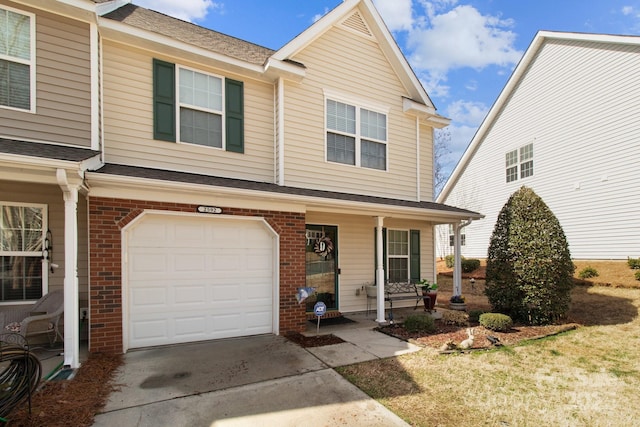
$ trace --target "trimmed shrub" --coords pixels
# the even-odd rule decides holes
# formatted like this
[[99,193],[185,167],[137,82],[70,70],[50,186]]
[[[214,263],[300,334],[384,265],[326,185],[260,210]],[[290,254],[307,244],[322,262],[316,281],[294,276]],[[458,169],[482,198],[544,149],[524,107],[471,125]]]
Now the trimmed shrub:
[[466,312],[462,311],[445,311],[442,317],[442,321],[444,324],[458,326],[468,326],[469,322],[469,316]]
[[579,272],[579,277],[582,279],[586,279],[595,277],[599,276],[599,275],[598,271],[594,268],[590,266],[587,266]]
[[639,281],[640,281],[640,271],[636,271],[634,275],[635,275],[635,279]]
[[509,315],[514,320],[532,324],[548,324],[565,315],[569,308],[575,267],[572,262],[567,241],[559,221],[539,196],[527,187],[522,187],[511,196],[500,212],[490,242],[487,259],[485,292],[494,311]]
[[447,268],[452,268],[454,267],[455,259],[454,255],[449,255],[445,256],[445,264]]
[[404,322],[405,329],[409,332],[422,332],[431,333],[435,331],[435,324],[434,320],[431,316],[420,314],[408,315]]
[[485,310],[475,309],[474,310],[470,310],[468,314],[469,318],[469,322],[474,323],[479,323],[479,319],[481,315],[485,313]]
[[628,258],[628,266],[632,269],[640,269],[640,258]]
[[508,331],[513,325],[512,318],[504,314],[498,313],[485,313],[479,316],[479,324],[484,327],[491,330],[495,331],[504,332]]
[[463,258],[462,260],[461,258],[461,269],[463,273],[470,273],[474,271],[480,267],[480,260],[478,259],[471,259],[473,258],[467,259]]

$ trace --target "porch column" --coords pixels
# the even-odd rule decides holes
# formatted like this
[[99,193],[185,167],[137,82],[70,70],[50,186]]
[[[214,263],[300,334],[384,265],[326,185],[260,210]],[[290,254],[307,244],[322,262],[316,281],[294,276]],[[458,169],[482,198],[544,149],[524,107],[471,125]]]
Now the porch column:
[[377,217],[376,232],[376,272],[377,308],[376,322],[381,323],[385,323],[385,304],[384,297],[385,293],[384,288],[384,283],[383,248],[383,221],[384,217]]
[[79,311],[78,292],[79,288],[77,271],[78,255],[78,232],[77,209],[79,184],[73,185],[68,183],[66,171],[58,168],[57,175],[58,182],[63,192],[65,211],[64,242],[65,254],[64,299],[64,365],[74,369],[79,367]]
[[462,295],[461,276],[461,236],[460,238],[461,223],[459,223],[454,225],[454,260],[453,283],[453,290],[452,295]]
[[461,266],[461,230],[472,222],[471,218],[469,220],[455,224],[454,227],[454,260],[453,283],[453,291],[452,295],[462,295]]

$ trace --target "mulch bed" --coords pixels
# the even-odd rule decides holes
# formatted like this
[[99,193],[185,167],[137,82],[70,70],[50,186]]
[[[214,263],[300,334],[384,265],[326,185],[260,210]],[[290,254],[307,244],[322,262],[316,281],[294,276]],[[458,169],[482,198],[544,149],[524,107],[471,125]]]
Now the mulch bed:
[[9,414],[6,426],[43,427],[64,427],[69,426],[80,427],[91,426],[94,420],[94,416],[105,404],[109,395],[116,387],[112,383],[115,372],[122,363],[122,355],[114,355],[94,353],[81,366],[72,380],[52,381],[46,382],[32,397],[32,414],[29,414],[27,400]]
[[332,334],[325,334],[310,336],[306,336],[300,333],[294,332],[289,332],[284,336],[288,339],[304,348],[311,347],[316,347],[335,344],[344,343],[345,341],[338,337]]
[[447,325],[436,321],[436,330],[433,334],[417,333],[411,333],[405,330],[401,324],[395,324],[376,328],[381,332],[421,346],[443,350],[445,345],[450,342],[457,345],[468,338],[467,329],[471,327],[474,331],[474,343],[471,349],[487,349],[495,346],[487,339],[488,335],[498,338],[503,345],[513,345],[526,340],[538,339],[577,328],[578,324],[573,323],[539,326],[529,326],[517,325],[507,332],[498,332],[490,330],[478,325],[468,326],[461,326]]

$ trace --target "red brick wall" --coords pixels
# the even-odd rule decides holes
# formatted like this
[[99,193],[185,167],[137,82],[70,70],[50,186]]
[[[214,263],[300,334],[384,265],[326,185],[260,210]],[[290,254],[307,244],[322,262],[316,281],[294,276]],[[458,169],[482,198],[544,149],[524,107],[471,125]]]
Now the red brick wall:
[[[196,205],[90,197],[89,202],[90,278],[90,351],[95,352],[122,353],[123,349],[122,298],[122,252],[121,231],[123,227],[147,209],[183,212],[196,212]],[[304,304],[297,304],[295,297],[296,288],[305,285],[305,214],[223,207],[223,213],[227,215],[255,216],[264,217],[270,225],[280,235],[280,282],[279,325],[280,333],[304,330],[306,318]]]

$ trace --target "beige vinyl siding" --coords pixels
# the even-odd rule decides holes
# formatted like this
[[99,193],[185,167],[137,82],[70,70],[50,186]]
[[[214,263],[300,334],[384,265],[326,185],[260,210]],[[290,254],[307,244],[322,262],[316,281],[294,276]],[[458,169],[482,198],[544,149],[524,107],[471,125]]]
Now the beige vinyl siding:
[[[366,296],[363,286],[375,283],[375,246],[374,239],[375,219],[371,217],[365,217],[353,215],[337,215],[310,212],[306,213],[306,223],[313,224],[334,225],[338,227],[338,262],[341,273],[339,277],[339,312],[352,312],[366,310],[367,303]],[[424,222],[393,220],[386,220],[384,226],[388,228],[408,229],[420,229],[421,245],[421,277],[433,279],[433,252],[432,227],[430,223]],[[404,301],[393,305],[395,306],[411,306],[411,302]],[[359,295],[355,295],[359,289]]]
[[[506,104],[445,202],[483,213],[487,218],[471,224],[466,230],[466,246],[462,250],[464,256],[485,257],[491,235],[498,213],[511,194],[523,185],[530,187],[541,197],[559,219],[568,240],[572,257],[578,259],[623,259],[640,256],[640,220],[637,194],[640,183],[638,141],[640,137],[640,47],[589,42],[565,41],[548,41],[543,46]],[[534,176],[505,183],[505,152],[533,142]]]
[[[104,117],[106,162],[227,177],[269,182],[273,182],[274,170],[274,144],[273,85],[252,80],[217,69],[123,46],[106,40],[104,46]],[[243,81],[244,85],[245,129],[245,154],[227,152],[223,150],[189,144],[153,140],[152,103],[152,61],[153,57],[217,75]]]
[[[47,205],[48,219],[48,228],[52,234],[52,244],[51,261],[59,266],[52,271],[48,270],[48,285],[49,291],[64,288],[65,265],[64,230],[65,220],[63,194],[59,187],[55,186],[2,181],[0,185],[0,200],[4,202],[12,202],[42,204]],[[79,299],[81,306],[86,307],[88,299],[88,244],[87,205],[86,198],[80,194],[77,207],[78,229],[78,263]]]
[[[406,96],[406,92],[376,43],[371,39],[341,28],[334,27],[293,58],[306,66],[306,76],[301,84],[287,83],[285,91],[286,154],[285,159],[286,185],[413,200],[417,200],[416,173],[416,119],[402,112],[402,96]],[[388,108],[387,119],[387,147],[388,171],[382,171],[325,161],[325,90],[341,94],[358,106],[371,108],[367,103]]]
[[[89,24],[28,8],[18,8],[36,14],[36,114],[0,108],[0,135],[11,138],[33,140],[87,147],[91,145],[90,31]],[[0,5],[8,5],[6,1],[0,0]]]

